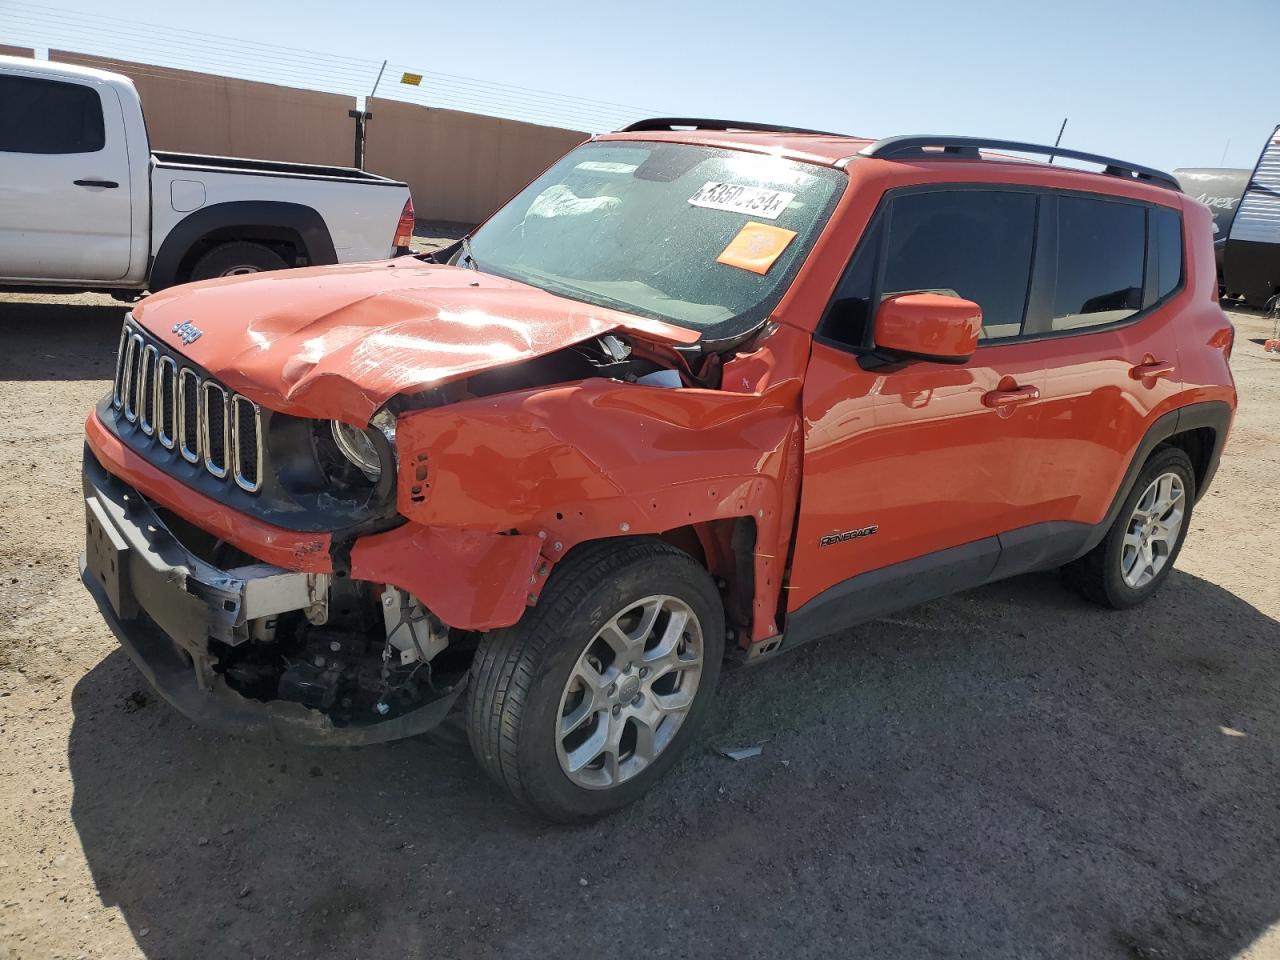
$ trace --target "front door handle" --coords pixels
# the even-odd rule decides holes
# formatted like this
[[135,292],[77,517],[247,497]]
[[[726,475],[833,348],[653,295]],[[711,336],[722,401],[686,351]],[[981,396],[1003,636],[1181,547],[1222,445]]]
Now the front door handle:
[[73,181],[74,185],[82,187],[119,188],[119,183],[115,181],[94,179],[79,179]]
[[1137,380],[1158,379],[1172,375],[1175,370],[1175,366],[1172,362],[1156,361],[1152,355],[1147,354],[1141,363],[1130,368],[1129,374],[1132,379]]
[[982,401],[985,406],[998,410],[1010,410],[1017,405],[1037,400],[1040,396],[1039,388],[1032,386],[1005,386],[1003,382],[998,388],[983,394]]

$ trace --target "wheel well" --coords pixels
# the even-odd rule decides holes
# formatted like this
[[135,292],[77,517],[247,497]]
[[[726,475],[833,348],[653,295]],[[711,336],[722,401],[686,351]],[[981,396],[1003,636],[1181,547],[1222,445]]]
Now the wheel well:
[[705,521],[671,529],[660,534],[659,538],[686,552],[706,568],[719,589],[724,603],[726,623],[734,631],[750,631],[755,593],[754,557],[756,538],[756,524],[751,516]]
[[1196,492],[1197,498],[1204,487],[1204,482],[1208,474],[1216,441],[1216,433],[1212,427],[1199,427],[1174,434],[1157,446],[1157,451],[1163,447],[1176,447],[1184,451],[1191,461],[1195,472]]
[[202,236],[184,253],[176,272],[177,282],[186,282],[199,259],[210,250],[225,243],[241,241],[261,244],[276,252],[291,266],[303,266],[308,262],[306,246],[298,232],[288,227],[264,225],[219,227]]

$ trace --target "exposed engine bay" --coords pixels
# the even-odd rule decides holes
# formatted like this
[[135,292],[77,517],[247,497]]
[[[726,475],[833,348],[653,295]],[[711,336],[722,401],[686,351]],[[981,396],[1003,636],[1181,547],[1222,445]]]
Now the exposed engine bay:
[[301,595],[293,585],[281,586],[287,577],[301,577],[261,565],[229,545],[212,539],[167,510],[157,512],[183,546],[201,559],[250,584],[249,599],[268,609],[293,602],[296,608],[253,617],[221,638],[209,638],[208,649],[213,671],[241,696],[264,703],[279,700],[295,702],[327,714],[336,725],[363,724],[397,717],[448,694],[465,675],[475,643],[473,635],[451,630],[416,598],[395,586],[355,580],[341,571],[311,579],[316,589],[310,596]]
[[582,343],[512,365],[493,368],[469,377],[451,400],[492,395],[536,387],[600,377],[631,383],[668,388],[687,386],[713,386],[705,378],[707,372],[719,368],[717,363],[709,363],[695,351],[685,354],[657,353],[625,336],[611,333],[592,338]]

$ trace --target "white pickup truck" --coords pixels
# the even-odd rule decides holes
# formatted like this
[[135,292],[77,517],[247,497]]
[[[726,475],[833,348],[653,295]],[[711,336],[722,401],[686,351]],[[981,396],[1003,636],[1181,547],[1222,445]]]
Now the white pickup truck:
[[112,292],[123,298],[193,280],[304,265],[384,259],[410,244],[414,210],[407,185],[357,169],[150,151],[140,98],[128,77],[100,70],[51,62],[0,56],[0,288]]

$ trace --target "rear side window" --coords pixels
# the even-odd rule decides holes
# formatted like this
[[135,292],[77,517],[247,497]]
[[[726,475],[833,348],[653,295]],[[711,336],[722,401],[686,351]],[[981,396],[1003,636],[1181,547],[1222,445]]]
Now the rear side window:
[[1063,196],[1058,201],[1057,267],[1051,328],[1055,331],[1113,323],[1131,316],[1142,309],[1146,247],[1146,208],[1136,204],[1105,200]]
[[1150,214],[1154,227],[1157,267],[1157,300],[1163,300],[1180,286],[1183,276],[1183,259],[1182,226],[1180,214],[1170,208],[1157,206],[1152,208]]
[[105,144],[103,112],[100,97],[94,89],[83,85],[16,76],[0,76],[0,152],[38,154],[72,154],[98,152]]
[[881,298],[911,291],[931,291],[957,296],[977,303],[982,308],[984,339],[1017,336],[1020,331],[1028,294],[1035,231],[1036,197],[1031,193],[976,190],[951,191],[908,194],[895,198],[891,208]]

